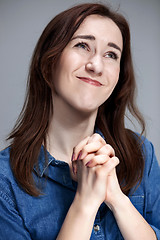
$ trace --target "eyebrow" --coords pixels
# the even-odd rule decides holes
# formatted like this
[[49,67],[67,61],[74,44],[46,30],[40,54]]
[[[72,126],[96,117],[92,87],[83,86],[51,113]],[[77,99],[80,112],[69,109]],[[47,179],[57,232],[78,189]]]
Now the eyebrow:
[[76,38],[85,39],[92,40],[96,40],[96,38],[92,35],[78,35],[74,37],[70,40],[78,39]]
[[114,48],[120,51],[121,52],[122,52],[121,48],[116,44],[112,42],[109,42],[108,45],[109,46]]
[[[74,37],[70,40],[73,40],[78,38],[79,39],[83,39],[92,40],[92,41],[97,39],[92,35],[78,35]],[[121,52],[122,52],[121,48],[116,44],[112,42],[109,42],[107,45],[110,47],[112,47],[120,51]]]

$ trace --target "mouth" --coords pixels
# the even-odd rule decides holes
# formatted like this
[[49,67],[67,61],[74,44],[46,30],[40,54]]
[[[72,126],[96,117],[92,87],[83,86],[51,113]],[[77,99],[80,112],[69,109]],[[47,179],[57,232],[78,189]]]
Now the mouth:
[[92,78],[80,77],[76,77],[82,81],[87,83],[98,87],[102,86],[102,85],[99,81],[91,79]]

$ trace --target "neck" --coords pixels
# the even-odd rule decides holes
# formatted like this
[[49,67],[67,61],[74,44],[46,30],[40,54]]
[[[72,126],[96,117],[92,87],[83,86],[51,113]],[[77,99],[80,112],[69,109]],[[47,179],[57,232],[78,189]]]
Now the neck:
[[54,109],[53,115],[51,120],[50,123],[48,134],[47,144],[47,148],[51,155],[53,155],[57,160],[61,160],[70,163],[72,154],[73,152],[73,148],[82,140],[86,137],[92,135],[94,131],[95,122],[97,114],[97,110],[91,113],[83,113],[69,106],[65,107],[65,108],[59,103],[60,104],[55,104]]

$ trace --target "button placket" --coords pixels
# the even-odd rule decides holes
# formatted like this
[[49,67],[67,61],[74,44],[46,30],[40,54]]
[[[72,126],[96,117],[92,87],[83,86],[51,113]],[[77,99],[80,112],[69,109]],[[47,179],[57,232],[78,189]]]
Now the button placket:
[[103,238],[103,232],[101,228],[101,226],[100,213],[98,210],[96,217],[93,228],[94,234],[99,238],[100,236],[102,240]]

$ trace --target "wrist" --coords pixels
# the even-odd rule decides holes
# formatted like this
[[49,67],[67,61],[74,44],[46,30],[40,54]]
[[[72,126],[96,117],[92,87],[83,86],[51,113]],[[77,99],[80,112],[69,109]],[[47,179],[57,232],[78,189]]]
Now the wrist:
[[95,217],[99,208],[99,206],[96,202],[92,201],[90,201],[87,199],[83,199],[82,195],[81,197],[78,193],[76,193],[73,203],[73,205],[76,210],[76,212],[84,215],[89,216]]
[[107,202],[107,204],[110,209],[113,213],[114,214],[116,214],[116,212],[122,210],[126,208],[126,204],[127,206],[130,201],[128,197],[123,193],[120,194],[120,195],[114,198],[112,202],[108,204]]

